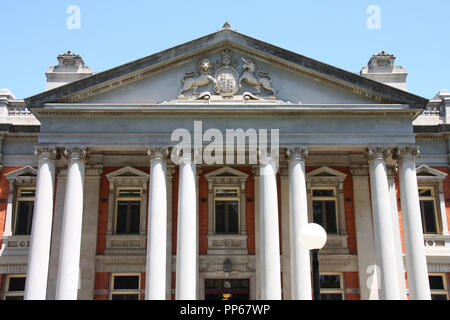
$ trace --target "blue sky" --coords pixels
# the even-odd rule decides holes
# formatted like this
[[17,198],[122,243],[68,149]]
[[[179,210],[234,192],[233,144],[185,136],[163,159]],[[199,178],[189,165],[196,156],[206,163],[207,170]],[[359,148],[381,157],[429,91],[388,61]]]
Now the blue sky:
[[[45,87],[45,72],[48,66],[57,64],[56,56],[68,50],[81,54],[85,62],[97,73],[217,31],[228,20],[233,29],[255,38],[352,72],[359,72],[372,55],[384,50],[397,56],[396,64],[405,67],[408,73],[408,90],[429,99],[442,89],[450,89],[450,0],[419,1],[415,0],[314,0],[264,1],[247,0],[207,1],[194,0],[186,1],[168,0],[164,1],[138,0],[2,0],[0,26],[2,37],[0,49],[0,88],[9,88],[17,98],[25,98],[43,91]],[[71,4],[80,8],[80,29],[69,29],[66,22],[72,14],[65,12]],[[367,7],[376,5],[380,10],[380,29],[369,29],[366,23],[373,13],[367,13]]]

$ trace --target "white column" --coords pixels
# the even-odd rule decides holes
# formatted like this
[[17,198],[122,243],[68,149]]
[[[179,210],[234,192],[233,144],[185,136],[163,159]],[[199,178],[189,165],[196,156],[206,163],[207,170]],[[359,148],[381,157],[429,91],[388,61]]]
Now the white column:
[[166,296],[166,256],[167,228],[167,209],[166,162],[168,150],[164,148],[155,148],[147,150],[150,157],[150,175],[148,215],[147,244],[146,281],[146,285],[145,294],[146,300],[164,300]]
[[197,223],[197,214],[196,170],[195,165],[191,157],[191,153],[184,153],[178,157],[182,159],[179,168],[178,214],[177,237],[176,279],[176,300],[195,300],[197,291],[197,255],[198,251],[197,244],[197,234],[198,230]]
[[303,225],[308,224],[308,209],[305,173],[305,165],[304,158],[308,153],[305,148],[287,149],[287,155],[289,159],[289,211],[290,233],[291,278],[292,286],[292,300],[312,300],[310,260],[310,255],[308,250],[301,246],[299,239],[299,231]]
[[372,216],[369,183],[369,169],[368,165],[362,164],[352,164],[351,169],[353,184],[353,199],[355,219],[356,238],[357,242],[359,280],[360,286],[360,296],[361,300],[379,300],[378,270],[376,268],[376,258],[374,254],[375,250]]
[[8,202],[6,212],[5,225],[3,235],[3,237],[8,237],[12,236],[13,232],[12,227],[13,211],[12,213],[14,198],[15,184],[14,180],[10,181],[9,180],[9,185]]
[[260,153],[260,213],[261,211],[260,224],[261,258],[261,300],[281,300],[281,279],[279,233],[277,185],[276,179],[277,167],[277,163],[270,157],[265,154],[262,158]]
[[53,212],[53,200],[54,186],[55,168],[56,148],[40,147],[36,147],[36,156],[38,156],[38,168],[34,209],[27,268],[27,278],[24,297],[25,300],[45,300],[46,296],[49,261],[51,235]]
[[399,179],[401,199],[401,205],[405,239],[406,266],[408,279],[408,286],[411,300],[431,300],[425,251],[420,208],[415,162],[415,158],[419,153],[417,147],[408,147],[410,148],[397,149],[395,154],[398,160],[399,168]]
[[64,208],[61,238],[60,256],[57,281],[56,296],[56,300],[76,300],[78,295],[80,270],[80,256],[82,227],[84,191],[85,159],[87,152],[86,148],[73,147],[75,148],[65,148],[65,155],[70,159],[68,166]]
[[366,151],[369,157],[370,178],[374,232],[377,262],[380,269],[381,287],[381,299],[388,300],[394,300],[401,299],[397,269],[397,264],[396,253],[394,243],[393,225],[390,202],[390,198],[385,159],[390,153],[388,149],[376,148],[370,148]]
[[391,204],[391,208],[393,224],[394,238],[394,244],[396,254],[398,275],[399,285],[401,297],[399,297],[403,300],[407,299],[406,293],[406,289],[405,270],[403,260],[403,253],[402,249],[400,228],[397,203],[397,198],[395,180],[395,174],[398,170],[394,167],[389,166],[387,167],[388,173],[388,179],[389,189]]

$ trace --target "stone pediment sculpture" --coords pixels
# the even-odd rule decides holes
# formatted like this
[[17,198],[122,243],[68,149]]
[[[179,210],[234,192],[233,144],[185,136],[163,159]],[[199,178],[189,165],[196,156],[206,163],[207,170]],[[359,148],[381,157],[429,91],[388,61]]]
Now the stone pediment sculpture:
[[[183,100],[220,100],[227,99],[238,100],[242,99],[247,100],[276,100],[276,92],[272,85],[272,80],[269,74],[263,71],[256,72],[257,67],[255,61],[249,58],[246,59],[241,56],[242,64],[233,59],[233,52],[229,49],[224,49],[221,53],[222,60],[214,63],[208,58],[201,59],[197,64],[197,75],[193,72],[186,72],[181,80],[182,88],[180,89],[178,99]],[[239,95],[239,91],[243,91],[243,83],[255,89],[252,92],[246,91]],[[212,84],[214,92],[206,91],[199,92],[198,90]],[[262,94],[262,89],[272,95],[268,96]]]

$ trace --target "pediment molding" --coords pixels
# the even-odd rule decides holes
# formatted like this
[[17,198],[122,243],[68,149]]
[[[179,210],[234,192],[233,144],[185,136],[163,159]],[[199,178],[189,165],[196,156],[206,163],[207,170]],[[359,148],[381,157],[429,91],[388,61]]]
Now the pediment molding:
[[337,68],[295,53],[288,51],[228,29],[223,29],[217,32],[189,42],[143,58],[65,85],[25,99],[28,106],[34,108],[40,108],[50,102],[57,102],[74,103],[91,96],[100,94],[139,80],[163,71],[175,66],[194,60],[198,60],[205,56],[226,48],[248,57],[276,66],[330,86],[336,87],[378,102],[394,103],[399,102],[411,105],[412,108],[424,108],[428,100],[412,94]]
[[[247,56],[280,68],[283,70],[293,72],[308,79],[320,82],[325,85],[345,91],[349,93],[373,100],[379,103],[393,103],[395,100],[384,98],[382,96],[366,90],[359,88],[355,85],[349,85],[344,82],[330,78],[320,73],[312,71],[298,65],[283,61],[274,57],[270,57],[266,54],[260,54],[256,51],[230,44],[214,46],[194,54],[176,59],[165,64],[146,68],[132,74],[127,74],[121,77],[110,80],[88,88],[54,101],[60,103],[76,103],[93,96],[99,95],[115,89],[132,83],[171,69],[175,66],[190,62],[226,49],[232,50],[241,55]],[[244,101],[245,95],[242,96]]]
[[306,175],[306,180],[309,182],[313,181],[336,182],[343,182],[345,179],[347,175],[337,170],[325,166],[320,168],[319,168],[309,172]]
[[205,177],[208,182],[209,188],[211,188],[213,184],[240,184],[245,189],[245,183],[248,177],[248,174],[233,168],[226,166],[221,168],[205,174]]
[[425,165],[422,165],[418,167],[417,166],[416,171],[417,179],[420,181],[443,181],[447,176],[447,174],[443,172]]
[[114,184],[142,184],[145,190],[147,183],[149,179],[149,174],[137,169],[130,166],[127,166],[106,174],[106,177],[112,186]]
[[5,173],[5,177],[8,181],[13,182],[13,181],[17,183],[32,183],[36,181],[37,177],[37,169],[34,168],[30,166],[25,166],[25,167],[15,170],[6,174]]
[[249,175],[239,170],[226,166],[208,173],[204,175],[207,180],[213,179],[214,177],[223,176],[234,176],[243,179],[247,179]]

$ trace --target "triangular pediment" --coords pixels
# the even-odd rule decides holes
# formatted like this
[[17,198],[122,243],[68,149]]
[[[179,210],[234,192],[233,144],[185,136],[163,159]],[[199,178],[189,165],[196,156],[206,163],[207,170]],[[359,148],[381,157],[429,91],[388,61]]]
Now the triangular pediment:
[[248,174],[245,173],[236,169],[226,166],[208,173],[204,175],[206,179],[209,180],[215,177],[235,177],[246,180],[248,178]]
[[147,179],[149,178],[149,174],[137,169],[130,166],[127,166],[106,174],[107,180],[111,181],[115,179],[127,178],[138,178]]
[[447,174],[443,172],[425,165],[420,166],[416,168],[416,173],[418,180],[444,180],[447,176]]
[[11,181],[12,180],[27,178],[30,178],[35,179],[37,176],[37,169],[34,168],[29,166],[24,167],[11,172],[5,174],[6,179]]
[[[227,28],[209,35],[149,56],[42,93],[26,99],[28,106],[35,108],[43,107],[45,103],[142,104],[157,104],[188,98],[214,99],[209,96],[202,96],[205,92],[222,97],[230,90],[240,99],[249,100],[282,101],[288,103],[331,103],[356,104],[379,103],[408,104],[413,108],[424,108],[428,101],[412,94],[337,68],[252,38]],[[202,81],[198,65],[203,59],[207,59],[214,65],[211,74],[215,81]],[[189,84],[187,91],[182,91],[187,82],[207,83],[196,88]],[[231,61],[226,60],[223,55],[224,49],[232,53]],[[256,70],[244,66],[246,61],[253,61],[256,66]],[[237,84],[243,77],[242,87],[234,88]],[[254,78],[259,79],[257,84],[253,84]],[[244,74],[247,69],[249,74]]]
[[307,173],[306,176],[307,180],[315,177],[320,178],[334,178],[341,181],[345,180],[345,179],[347,175],[337,170],[327,167],[323,167],[316,169]]

